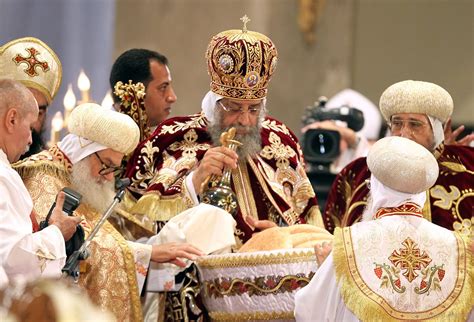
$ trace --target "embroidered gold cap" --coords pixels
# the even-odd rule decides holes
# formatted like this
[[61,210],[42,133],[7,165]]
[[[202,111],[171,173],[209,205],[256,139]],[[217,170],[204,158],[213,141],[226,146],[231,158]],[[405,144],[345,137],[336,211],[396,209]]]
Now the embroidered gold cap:
[[76,107],[72,112],[68,121],[68,128],[71,133],[107,147],[115,151],[120,152],[126,155],[133,151],[139,142],[140,131],[136,123],[129,116],[100,106],[94,103],[85,103]]
[[61,83],[62,77],[62,68],[60,60],[52,49],[39,39],[31,37],[26,37],[13,40],[0,47],[0,78],[10,78],[22,82],[25,86],[39,90],[45,97],[49,104],[57,93]]
[[399,192],[415,194],[428,190],[436,181],[439,173],[438,163],[432,153],[422,146],[411,140],[401,137],[393,136],[384,138],[376,142],[371,148],[367,157],[367,163],[369,168],[372,173],[381,183],[390,188]]
[[260,33],[247,30],[246,24],[251,20],[246,16],[240,19],[244,22],[243,30],[230,30],[224,31],[212,37],[207,49],[206,56],[208,68],[208,73],[211,77],[210,89],[214,93],[225,97],[239,99],[261,99],[266,97],[268,84],[276,68],[277,62],[277,50],[272,41],[266,36]]
[[389,122],[391,115],[402,113],[413,113],[430,115],[438,119],[442,122],[447,121],[453,110],[453,101],[451,95],[442,87],[433,83],[425,82],[421,81],[405,80],[392,85],[385,90],[381,96],[379,104],[381,112],[385,119]]

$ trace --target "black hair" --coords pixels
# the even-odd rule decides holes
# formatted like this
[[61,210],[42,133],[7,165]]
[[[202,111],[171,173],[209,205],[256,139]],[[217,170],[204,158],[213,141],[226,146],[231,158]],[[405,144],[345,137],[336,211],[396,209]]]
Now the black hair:
[[109,81],[114,101],[116,103],[120,102],[120,99],[113,93],[115,84],[119,81],[126,83],[128,83],[130,79],[133,83],[142,82],[146,87],[152,78],[150,68],[150,61],[154,60],[165,66],[168,66],[168,59],[163,55],[154,51],[146,49],[139,49],[135,48],[126,51],[119,56],[114,63],[111,70]]

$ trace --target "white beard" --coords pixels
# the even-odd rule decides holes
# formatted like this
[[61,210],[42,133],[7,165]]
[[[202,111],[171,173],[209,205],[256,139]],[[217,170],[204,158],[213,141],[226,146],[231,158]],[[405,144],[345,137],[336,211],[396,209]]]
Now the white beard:
[[85,158],[72,166],[71,181],[71,187],[82,195],[82,202],[87,204],[96,210],[101,213],[105,211],[112,201],[115,195],[114,188],[114,182],[105,180],[101,178],[97,179],[90,174],[89,158]]

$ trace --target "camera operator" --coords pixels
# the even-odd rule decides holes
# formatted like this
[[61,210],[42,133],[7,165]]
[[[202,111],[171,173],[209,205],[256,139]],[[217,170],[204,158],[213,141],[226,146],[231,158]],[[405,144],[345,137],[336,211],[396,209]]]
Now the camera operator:
[[368,99],[357,91],[350,89],[344,89],[326,102],[322,101],[319,103],[329,114],[331,109],[340,108],[345,106],[349,108],[355,108],[363,113],[363,127],[358,131],[351,128],[348,123],[337,119],[330,119],[318,120],[307,125],[302,128],[302,132],[305,136],[309,129],[316,129],[334,131],[338,132],[340,137],[339,144],[339,154],[331,163],[328,169],[330,173],[336,174],[349,163],[353,160],[363,156],[366,156],[370,147],[379,137],[382,124],[382,120],[379,112],[376,106]]

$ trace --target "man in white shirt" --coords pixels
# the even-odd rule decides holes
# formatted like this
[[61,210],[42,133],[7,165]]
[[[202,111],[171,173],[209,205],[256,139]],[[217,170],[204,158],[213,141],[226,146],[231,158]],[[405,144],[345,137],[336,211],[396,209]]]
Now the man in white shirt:
[[310,283],[295,295],[295,315],[297,321],[358,321],[417,320],[434,319],[441,321],[462,321],[474,318],[471,313],[474,303],[474,275],[472,245],[474,241],[466,236],[434,224],[423,218],[422,210],[426,200],[426,190],[432,186],[439,174],[438,164],[434,156],[422,146],[409,139],[394,136],[385,138],[374,144],[367,158],[367,164],[371,172],[370,182],[371,198],[363,215],[364,221],[335,231],[334,247],[332,252],[320,267]]
[[80,218],[65,216],[62,212],[62,206],[64,202],[64,193],[58,196],[57,205],[49,221],[50,226],[42,231],[33,233],[33,228],[30,216],[33,209],[32,200],[20,177],[10,164],[18,160],[32,142],[31,127],[38,117],[38,106],[32,93],[24,85],[12,80],[5,79],[0,81],[0,222],[0,263],[9,279],[20,277],[27,279],[35,279],[39,277],[59,277],[65,262],[65,240],[69,240],[75,231]]

